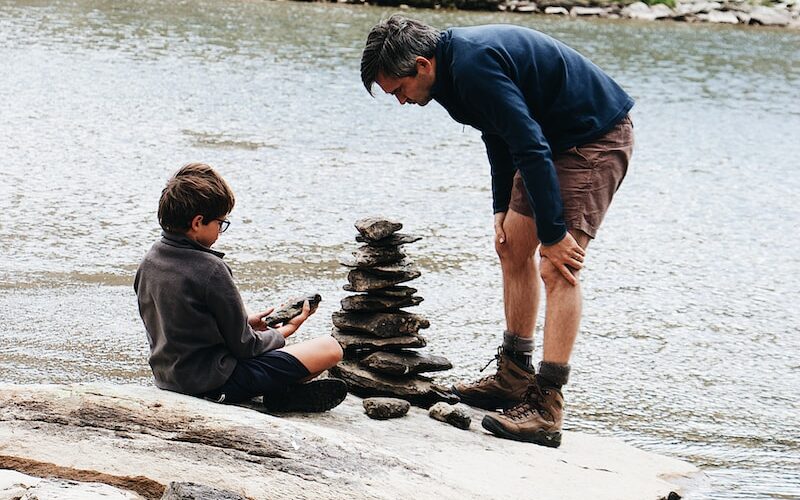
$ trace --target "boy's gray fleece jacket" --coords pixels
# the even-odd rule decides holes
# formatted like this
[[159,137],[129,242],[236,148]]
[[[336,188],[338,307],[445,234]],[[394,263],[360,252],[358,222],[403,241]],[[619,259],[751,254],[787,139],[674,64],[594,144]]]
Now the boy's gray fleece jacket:
[[218,388],[230,377],[239,359],[252,358],[265,352],[283,347],[286,339],[274,329],[261,332],[252,330],[247,321],[247,313],[233,280],[231,270],[222,259],[224,254],[210,249],[180,234],[163,232],[161,239],[154,244],[141,263],[135,276],[134,287],[137,294],[139,311],[144,323],[150,347],[150,363],[158,388],[194,395]]

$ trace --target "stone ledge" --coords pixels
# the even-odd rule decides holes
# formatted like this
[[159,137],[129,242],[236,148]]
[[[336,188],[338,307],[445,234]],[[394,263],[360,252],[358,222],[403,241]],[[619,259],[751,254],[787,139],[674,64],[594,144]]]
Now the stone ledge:
[[[414,408],[403,418],[388,421],[370,420],[364,413],[361,400],[352,396],[331,412],[314,415],[292,414],[280,418],[245,408],[217,404],[148,387],[95,384],[55,385],[0,385],[0,455],[75,470],[96,472],[98,477],[139,477],[165,486],[173,481],[195,482],[234,492],[249,498],[384,498],[417,497],[422,490],[429,497],[446,499],[531,497],[569,499],[658,500],[681,488],[670,482],[697,476],[699,471],[688,463],[638,450],[619,440],[566,431],[563,445],[558,450],[498,439],[475,427],[467,432],[431,420],[424,410]],[[8,470],[0,478],[0,498],[8,494]],[[475,411],[474,420],[479,421],[483,412]]]

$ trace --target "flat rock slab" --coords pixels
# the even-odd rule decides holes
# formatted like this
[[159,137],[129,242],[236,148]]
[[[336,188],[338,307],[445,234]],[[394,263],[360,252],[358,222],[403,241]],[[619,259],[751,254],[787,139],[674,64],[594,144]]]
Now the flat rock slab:
[[343,288],[348,291],[361,292],[370,292],[386,288],[418,278],[421,274],[418,270],[413,269],[391,273],[384,273],[378,274],[366,269],[352,269],[348,274],[348,284]]
[[234,492],[214,488],[201,484],[190,482],[171,482],[166,489],[161,500],[203,500],[207,499],[220,500],[248,500],[244,497]]
[[402,229],[402,223],[380,217],[368,217],[355,222],[355,227],[363,238],[369,241],[374,241],[383,239]]
[[306,295],[289,299],[285,304],[262,319],[268,326],[273,327],[287,322],[302,313],[302,309],[305,301],[308,301],[312,312],[316,310],[321,300],[320,294],[308,294]]
[[348,267],[372,267],[395,263],[403,260],[407,255],[396,247],[374,247],[367,245],[363,245],[353,252],[351,257],[346,257],[339,260],[341,264]]
[[438,371],[442,371],[452,369],[452,364],[448,359],[442,356],[425,355],[409,351],[403,351],[399,352],[377,352],[369,355],[360,361],[361,365],[373,371],[389,375],[399,376]]
[[394,349],[407,348],[416,348],[425,347],[427,343],[425,338],[418,335],[410,335],[393,337],[381,338],[354,332],[350,332],[342,331],[337,328],[333,328],[332,335],[339,343],[343,350],[347,351],[362,350]]
[[386,376],[369,371],[350,361],[343,361],[329,371],[332,376],[343,379],[347,383],[349,392],[362,397],[394,397],[404,399],[415,405],[426,408],[437,402],[442,401],[457,403],[459,399],[445,388],[434,383],[429,379],[420,376],[399,378]]
[[409,402],[405,400],[396,398],[375,397],[369,398],[363,400],[363,406],[367,415],[373,419],[383,420],[402,417],[407,414],[411,406]]
[[403,311],[384,313],[358,313],[338,311],[332,314],[332,319],[334,326],[341,330],[361,332],[384,338],[418,334],[420,329],[428,328],[430,324],[428,320],[421,316]]
[[[366,291],[371,296],[392,297],[408,297],[413,295],[417,292],[416,288],[401,285],[399,286],[390,286],[390,287]],[[348,283],[343,286],[344,290],[353,292],[357,291]]]
[[[432,422],[426,411],[411,407],[406,417],[386,422],[366,418],[361,400],[351,395],[339,407],[322,414],[294,414],[278,417],[235,406],[222,405],[149,387],[100,384],[76,384],[65,386],[0,384],[0,454],[26,462],[45,463],[68,470],[88,470],[114,477],[142,477],[166,487],[170,482],[195,482],[255,499],[273,498],[379,500],[426,497],[447,500],[507,498],[540,498],[570,500],[655,500],[669,496],[669,492],[689,493],[670,481],[694,477],[699,471],[688,463],[636,449],[617,439],[565,431],[561,448],[553,449],[496,438],[478,427],[465,431]],[[0,470],[0,498],[14,498],[20,474],[11,470]],[[532,485],[531,470],[549,479]],[[67,495],[41,498],[71,498]]]
[[416,242],[422,239],[422,237],[416,235],[400,233],[395,233],[388,237],[378,240],[370,240],[360,235],[356,236],[356,241],[359,242],[366,243],[371,246],[378,247],[399,246]]
[[429,408],[429,416],[433,419],[447,423],[461,429],[465,430],[469,429],[471,422],[471,414],[469,409],[462,405],[451,405],[444,402],[440,402]]
[[371,294],[347,296],[341,302],[342,310],[350,312],[378,312],[394,310],[405,307],[411,307],[419,305],[424,299],[419,296],[403,296],[399,297],[381,296]]

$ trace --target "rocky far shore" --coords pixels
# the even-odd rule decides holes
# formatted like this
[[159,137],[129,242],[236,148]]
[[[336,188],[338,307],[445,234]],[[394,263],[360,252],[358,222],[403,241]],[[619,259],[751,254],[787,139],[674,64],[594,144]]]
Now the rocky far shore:
[[247,408],[218,404],[149,387],[101,384],[27,385],[0,384],[0,498],[50,498],[87,500],[144,499],[181,500],[207,498],[235,500],[277,498],[307,499],[470,498],[550,498],[584,500],[674,500],[684,493],[679,483],[687,484],[700,473],[688,463],[635,449],[619,440],[566,431],[561,448],[553,449],[496,438],[473,425],[467,431],[430,418],[427,411],[412,407],[405,416],[391,420],[375,420],[366,416],[361,400],[351,395],[335,410],[322,414],[290,414],[278,417]]
[[667,0],[650,4],[639,1],[622,0],[617,2],[605,0],[393,0],[329,0],[337,3],[364,4],[402,8],[407,7],[436,9],[447,8],[463,10],[504,11],[526,14],[543,14],[576,17],[596,17],[612,19],[631,19],[651,21],[703,22],[721,24],[768,26],[800,29],[800,0],[787,0],[769,5],[750,0],[692,1]]

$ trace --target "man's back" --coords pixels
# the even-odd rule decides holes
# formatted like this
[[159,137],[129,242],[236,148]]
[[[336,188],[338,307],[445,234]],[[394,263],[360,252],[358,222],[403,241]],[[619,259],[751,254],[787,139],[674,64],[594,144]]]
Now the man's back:
[[[566,45],[540,32],[514,25],[487,25],[449,29],[444,32],[436,52],[437,68],[437,82],[432,93],[457,121],[474,126],[485,133],[503,136],[503,130],[515,127],[529,128],[520,123],[526,116],[538,123],[551,149],[555,152],[584,143],[603,134],[624,117],[633,105],[632,99],[607,75],[590,61]],[[512,106],[496,107],[496,102],[504,100]],[[508,110],[517,106],[520,116]]]

